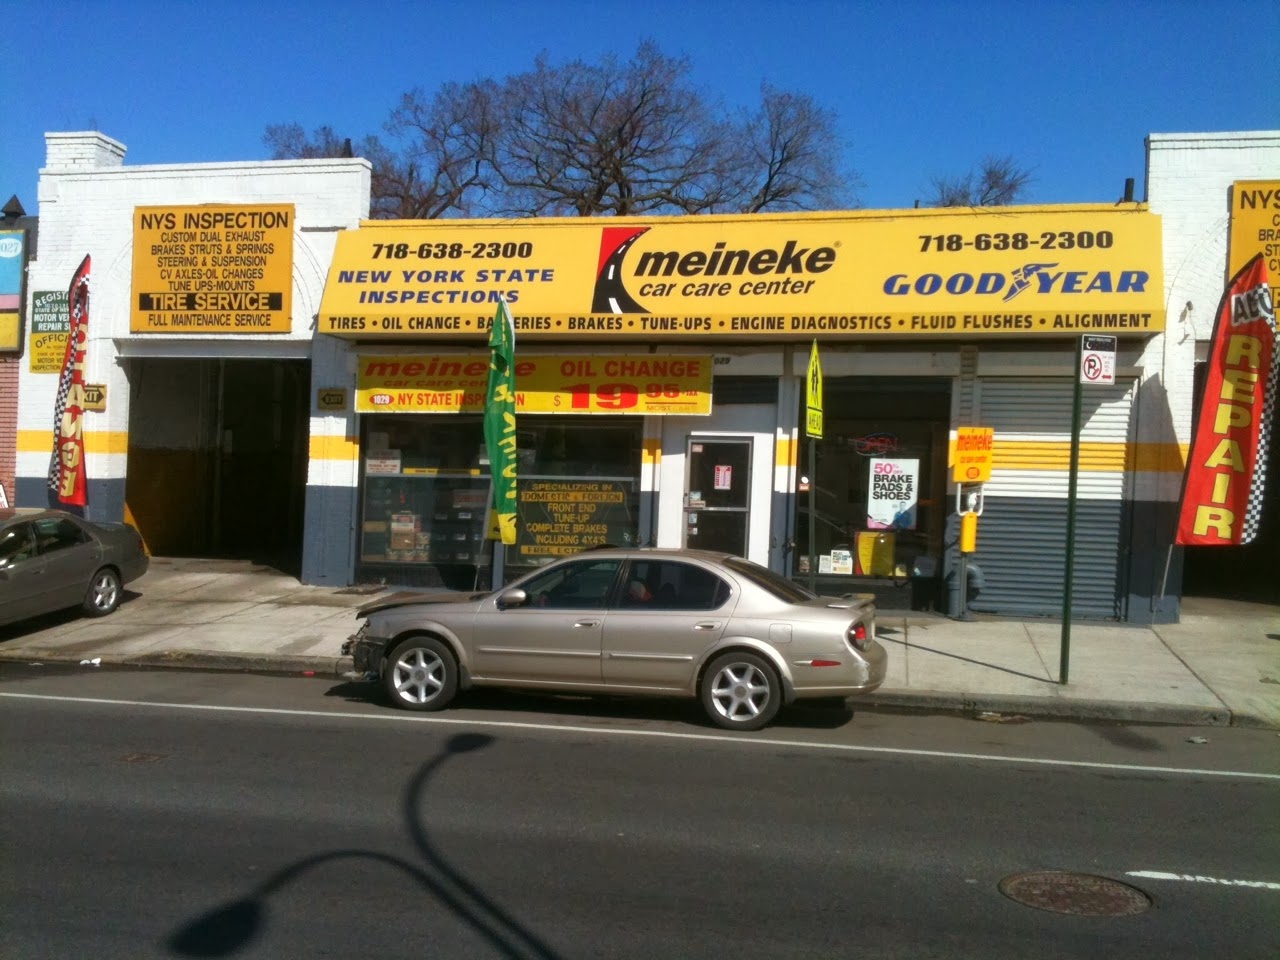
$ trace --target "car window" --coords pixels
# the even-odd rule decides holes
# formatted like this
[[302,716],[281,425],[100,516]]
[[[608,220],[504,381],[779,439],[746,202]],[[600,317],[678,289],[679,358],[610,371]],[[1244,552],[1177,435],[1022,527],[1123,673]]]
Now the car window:
[[39,553],[49,553],[68,548],[87,542],[88,538],[82,529],[74,522],[65,518],[43,518],[32,521]]
[[676,610],[712,610],[721,606],[729,599],[731,588],[727,582],[712,572],[694,564],[668,560],[640,560],[631,562],[627,577],[627,585],[618,602],[621,609]]
[[0,566],[16,563],[28,559],[34,555],[35,551],[31,525],[25,522],[8,526],[0,531]]
[[596,559],[570,562],[533,576],[519,585],[528,595],[530,607],[557,609],[603,608],[607,604],[621,561],[616,559]]
[[814,599],[817,595],[767,568],[741,557],[731,557],[724,560],[725,566],[733,573],[755,584],[783,602],[790,604],[802,603],[808,600]]

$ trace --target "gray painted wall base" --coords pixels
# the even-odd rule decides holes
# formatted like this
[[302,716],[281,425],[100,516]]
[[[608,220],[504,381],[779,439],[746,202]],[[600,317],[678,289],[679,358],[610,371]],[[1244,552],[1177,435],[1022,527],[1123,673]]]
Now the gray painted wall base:
[[354,487],[340,487],[308,485],[306,492],[304,538],[300,579],[305,584],[327,586],[347,586],[353,583],[356,549],[356,525],[359,514],[358,489]]
[[92,521],[109,522],[121,522],[124,518],[125,490],[125,478],[100,480],[88,479],[87,504],[84,509],[60,503],[48,486],[47,477],[17,477],[14,503],[15,507],[50,509],[60,509]]

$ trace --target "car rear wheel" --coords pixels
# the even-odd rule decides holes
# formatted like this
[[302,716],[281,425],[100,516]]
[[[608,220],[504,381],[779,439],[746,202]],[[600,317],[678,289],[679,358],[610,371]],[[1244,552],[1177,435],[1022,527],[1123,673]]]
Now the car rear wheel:
[[780,708],[782,696],[781,684],[776,670],[763,658],[755,654],[731,652],[714,659],[704,673],[700,686],[700,697],[705,711],[712,722],[723,728],[737,730],[757,730],[767,725],[774,717]]
[[84,611],[90,616],[99,617],[112,613],[118,606],[121,598],[122,586],[118,575],[111,568],[102,568],[93,575],[83,602]]
[[443,641],[428,637],[414,637],[404,641],[393,650],[386,663],[382,677],[385,690],[395,705],[405,709],[421,711],[442,710],[454,698],[457,689],[458,669],[452,652]]

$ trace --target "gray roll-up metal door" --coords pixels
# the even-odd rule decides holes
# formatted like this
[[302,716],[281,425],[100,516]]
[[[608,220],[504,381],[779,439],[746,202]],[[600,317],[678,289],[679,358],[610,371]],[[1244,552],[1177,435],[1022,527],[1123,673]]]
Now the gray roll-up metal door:
[[[994,428],[996,447],[992,480],[985,487],[985,509],[980,521],[976,560],[986,581],[983,590],[968,604],[972,610],[1010,615],[1060,616],[1063,597],[1073,381],[1069,378],[984,377],[978,382],[977,423]],[[1121,620],[1125,616],[1122,553],[1128,538],[1129,441],[1134,380],[1120,378],[1113,387],[1086,386],[1083,393],[1080,470],[1078,474],[1072,612],[1076,616]]]

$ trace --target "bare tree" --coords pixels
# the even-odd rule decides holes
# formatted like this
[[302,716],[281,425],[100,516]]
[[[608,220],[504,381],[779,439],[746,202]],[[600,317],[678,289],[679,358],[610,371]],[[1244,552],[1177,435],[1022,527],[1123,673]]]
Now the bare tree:
[[[763,86],[760,107],[736,115],[692,84],[689,60],[665,56],[652,41],[644,41],[629,61],[609,55],[596,62],[575,60],[555,65],[543,54],[530,70],[503,78],[446,84],[433,93],[415,90],[403,95],[385,127],[388,141],[366,136],[355,149],[373,163],[372,208],[374,217],[425,218],[464,215],[620,215],[654,213],[696,213],[808,209],[842,203],[856,179],[842,171],[834,116],[806,95]],[[269,127],[265,139],[275,156],[331,156],[338,138],[331,128],[321,127],[309,138],[296,123]]]
[[264,135],[264,143],[271,151],[272,159],[310,159],[349,156],[353,155],[353,148],[349,138],[342,138],[329,126],[320,126],[309,137],[299,123],[268,125]]
[[834,208],[850,205],[858,177],[839,168],[843,147],[837,136],[834,114],[818,105],[810,95],[778,90],[765,83],[761,90],[761,104],[757,111],[742,118],[740,141],[744,151],[735,164],[738,176],[743,177],[733,206],[745,212]]
[[484,160],[470,157],[467,152],[468,125],[471,116],[481,116],[471,99],[447,88],[430,101],[417,92],[405,94],[387,125],[388,133],[407,141],[401,149],[392,148],[375,136],[366,136],[354,147],[350,138],[342,138],[328,125],[317,128],[310,136],[296,123],[267,126],[264,141],[275,159],[306,159],[360,155],[371,162],[371,218],[428,219],[467,211],[468,190],[488,186],[478,182],[475,171],[486,167]]
[[731,190],[732,130],[719,119],[689,80],[690,65],[686,59],[665,57],[652,42],[644,42],[630,61],[622,62],[612,55],[595,64],[578,60],[555,66],[541,55],[531,71],[508,78],[503,89],[503,135],[497,167],[505,189],[500,212],[527,215],[622,215],[649,212],[706,212],[725,203]]
[[1011,155],[1000,157],[988,155],[977,168],[960,176],[951,178],[942,177],[931,180],[932,195],[928,205],[937,207],[984,206],[1010,205],[1024,199],[1026,191],[1033,180],[1030,170],[1019,165]]
[[431,97],[418,89],[404,95],[386,127],[400,144],[400,153],[387,165],[383,179],[376,178],[373,188],[375,215],[411,219],[429,219],[452,215],[467,215],[476,212],[476,203],[483,200],[496,186],[495,163],[499,129],[496,111],[501,92],[492,80],[464,84],[448,83]]

